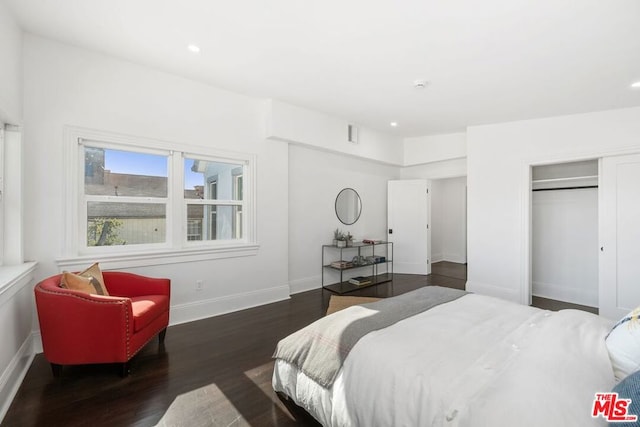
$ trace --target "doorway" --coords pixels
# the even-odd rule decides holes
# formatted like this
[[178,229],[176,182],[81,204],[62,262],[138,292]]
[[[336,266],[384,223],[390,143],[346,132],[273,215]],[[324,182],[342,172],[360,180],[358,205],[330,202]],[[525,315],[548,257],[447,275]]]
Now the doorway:
[[467,211],[466,176],[451,178],[437,179],[431,180],[431,257],[432,263],[446,262],[460,264],[466,264],[467,260]]

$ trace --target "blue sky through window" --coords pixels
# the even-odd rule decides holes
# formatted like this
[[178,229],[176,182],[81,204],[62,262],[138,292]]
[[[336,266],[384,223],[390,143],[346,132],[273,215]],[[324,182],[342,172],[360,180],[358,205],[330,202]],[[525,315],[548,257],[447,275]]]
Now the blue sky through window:
[[[107,149],[105,151],[105,169],[109,170],[114,173],[164,177],[168,176],[168,160],[166,156]],[[185,189],[192,189],[197,185],[203,185],[203,175],[200,173],[195,173],[191,171],[194,159],[185,159]]]

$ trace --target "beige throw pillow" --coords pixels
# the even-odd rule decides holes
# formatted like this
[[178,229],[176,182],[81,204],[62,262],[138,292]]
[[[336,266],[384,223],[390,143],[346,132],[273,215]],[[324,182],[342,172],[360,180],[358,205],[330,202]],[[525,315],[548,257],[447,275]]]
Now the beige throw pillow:
[[104,281],[102,273],[97,263],[94,263],[91,267],[78,274],[67,272],[63,272],[60,287],[85,292],[90,294],[103,295],[108,296],[109,294],[104,284]]

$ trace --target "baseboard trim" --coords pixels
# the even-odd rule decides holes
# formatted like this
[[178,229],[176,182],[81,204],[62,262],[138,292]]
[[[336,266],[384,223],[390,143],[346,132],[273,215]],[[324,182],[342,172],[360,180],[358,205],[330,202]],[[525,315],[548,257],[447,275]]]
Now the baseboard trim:
[[290,293],[295,294],[321,288],[321,284],[322,278],[321,276],[306,277],[308,278],[297,279],[289,282]]
[[5,416],[26,375],[35,355],[33,349],[34,337],[35,333],[31,333],[23,343],[12,359],[9,364],[0,377],[0,424]]
[[598,289],[591,291],[583,289],[577,288],[538,282],[532,282],[532,293],[534,296],[561,301],[582,305],[593,307],[598,307]]
[[35,330],[37,331],[32,332],[32,336],[33,350],[34,354],[38,354],[43,352],[43,350],[41,334],[40,330]]
[[493,285],[488,284],[475,281],[467,280],[465,288],[467,291],[483,295],[487,295],[519,303],[520,301],[520,294],[518,289],[510,289]]
[[444,255],[441,260],[455,263],[464,264],[466,263],[466,259],[464,255],[452,254],[444,254]]
[[170,316],[170,325],[175,325],[207,318],[284,300],[289,299],[289,286],[285,285],[267,289],[241,293],[215,298],[172,306]]
[[441,254],[432,254],[431,257],[431,263],[442,262],[440,261],[445,261],[445,259],[443,255]]

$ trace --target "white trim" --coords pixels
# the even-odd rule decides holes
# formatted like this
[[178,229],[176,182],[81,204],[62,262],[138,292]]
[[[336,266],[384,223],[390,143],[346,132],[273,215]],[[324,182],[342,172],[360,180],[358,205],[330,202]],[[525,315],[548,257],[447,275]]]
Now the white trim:
[[32,333],[27,337],[6,368],[0,377],[0,423],[3,420],[24,379],[33,360],[35,355],[33,350],[34,334]]
[[231,164],[243,167],[244,166],[249,166],[250,158],[248,158],[246,154],[242,154],[238,153],[236,155],[224,154],[219,155],[211,154],[211,149],[207,150],[210,152],[205,154],[196,152],[189,152],[185,150],[181,149],[175,151],[181,151],[182,160],[186,159],[197,160],[203,160],[209,162],[216,163],[220,163]]
[[[464,254],[450,254],[452,253],[446,254],[446,253],[441,257],[440,261],[444,261],[456,263],[460,264],[464,264],[467,262],[465,257]],[[432,264],[436,262],[432,258]]]
[[243,200],[235,200],[213,199],[184,199],[185,204],[187,205],[191,204],[196,205],[231,206],[239,206],[243,207]]
[[443,261],[448,261],[444,256],[442,253],[438,253],[434,254],[432,252],[431,257],[431,264],[432,264]]
[[[436,164],[438,163],[456,160],[464,159],[468,158],[466,154],[464,155],[444,158],[439,160],[431,161],[425,161],[418,163],[407,163],[406,160],[399,166],[403,168],[408,168],[416,166],[420,166]],[[466,174],[461,175],[455,175],[451,177],[455,177],[466,176]],[[431,179],[441,179],[439,178],[428,178]],[[444,178],[449,178],[448,176]]]
[[25,286],[31,282],[32,274],[36,267],[37,263],[35,262],[28,262],[14,266],[4,266],[0,267],[0,307],[7,302],[18,292]]
[[257,244],[243,244],[234,246],[229,245],[222,247],[209,247],[205,248],[158,251],[133,252],[126,254],[96,254],[89,256],[81,256],[56,259],[56,263],[60,271],[67,270],[77,270],[85,268],[94,262],[100,262],[101,268],[107,269],[120,269],[191,262],[250,256],[256,256],[261,245]]
[[532,200],[532,164],[525,164],[521,170],[521,179],[524,184],[520,188],[520,205],[521,231],[521,253],[523,253],[520,262],[521,275],[520,280],[518,302],[525,305],[530,305],[532,301],[531,283],[532,279],[531,239],[532,227],[532,216],[531,212]]
[[[520,185],[521,201],[521,226],[519,239],[522,243],[521,248],[520,277],[519,300],[521,303],[529,305],[531,300],[531,285],[532,281],[531,270],[532,266],[531,255],[531,211],[532,207],[531,194],[531,168],[534,166],[598,159],[601,163],[601,158],[612,156],[634,154],[640,153],[640,145],[636,145],[613,150],[598,150],[581,152],[565,153],[549,157],[541,157],[526,159],[522,160],[521,165]],[[601,231],[601,212],[599,209],[599,234]],[[600,188],[598,197],[600,210],[600,200],[603,200]],[[599,177],[599,185],[601,185],[601,178]],[[599,175],[601,174],[601,169],[599,169]],[[601,282],[598,286],[602,286]]]
[[[60,267],[79,265],[86,259],[98,257],[114,263],[122,268],[145,265],[139,262],[145,259],[156,261],[166,255],[161,263],[184,262],[241,256],[254,255],[259,246],[257,242],[257,155],[249,153],[240,153],[154,139],[126,135],[71,126],[64,126],[64,137],[66,146],[64,162],[63,185],[63,197],[65,209],[63,255],[57,262]],[[137,254],[134,262],[123,262],[127,254],[115,252],[113,248],[85,248],[80,241],[80,235],[86,235],[86,219],[85,204],[80,202],[84,182],[79,178],[84,167],[84,160],[80,153],[79,144],[83,141],[98,145],[131,151],[157,153],[161,152],[169,156],[168,168],[169,184],[167,199],[166,238],[164,243],[144,245],[136,245],[132,248],[119,249],[133,251]],[[226,205],[243,205],[243,227],[244,235],[242,239],[221,241],[206,241],[194,249],[194,243],[187,240],[187,226],[181,193],[183,186],[183,162],[184,156],[180,153],[187,153],[195,158],[203,158],[243,165],[244,183],[244,198],[243,202],[233,201],[221,201]],[[161,199],[136,198],[136,201],[159,203]],[[244,247],[245,251],[237,251],[239,246]],[[178,260],[167,259],[168,255]],[[143,251],[148,254],[139,254]]]
[[170,314],[170,325],[175,325],[207,318],[267,304],[284,300],[289,299],[289,286],[285,285],[267,289],[241,293],[205,300],[172,306]]
[[590,175],[588,176],[583,176],[569,177],[559,178],[537,179],[532,180],[532,183],[550,183],[561,182],[579,180],[593,179],[597,179],[599,175]]
[[32,337],[32,350],[34,354],[38,354],[43,353],[43,348],[42,341],[41,332],[38,328],[38,330],[33,331],[31,335]]
[[317,276],[313,276],[289,281],[290,294],[294,294],[322,288],[321,281],[322,280],[320,275],[315,275]]
[[[108,149],[133,153],[147,154],[165,157],[169,158],[172,154],[172,150],[165,148],[158,149],[145,146],[138,148],[139,140],[137,137],[130,142],[113,142],[109,132],[107,138],[102,138],[98,137],[95,139],[91,139],[80,137],[76,140],[79,146]],[[157,145],[156,141],[153,145]],[[167,162],[168,169],[169,171],[169,166]],[[135,147],[135,150],[131,149]]]
[[[30,333],[26,338],[22,344],[0,376],[0,422],[2,421],[26,374],[34,357],[33,344],[34,333]],[[0,267],[0,310],[4,304],[8,302],[19,292],[32,284],[33,274],[37,264],[36,262],[29,262],[18,265]]]
[[5,136],[4,138],[5,130],[5,125],[0,119],[0,265],[3,265],[4,259],[4,251],[5,241],[4,237],[5,211],[4,204],[5,194],[5,170],[4,166],[5,148]]
[[141,144],[149,149],[152,147],[169,152],[174,151],[189,153],[199,153],[202,155],[208,155],[214,158],[228,158],[236,160],[243,159],[250,160],[251,154],[227,150],[223,150],[209,146],[202,146],[185,143],[181,143],[153,138],[123,134],[114,132],[68,125],[64,127],[66,141],[71,140],[76,143],[80,139],[106,142],[119,145],[128,146],[129,148],[137,146]]
[[503,287],[485,283],[474,281],[467,281],[465,287],[467,291],[483,295],[486,295],[503,299],[508,300],[514,302],[519,302],[520,293],[518,289],[510,289]]

